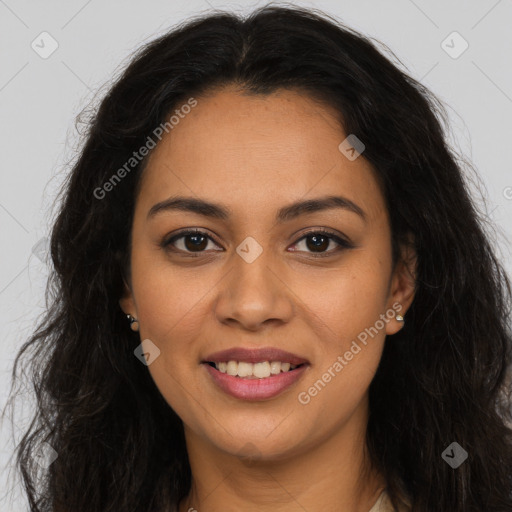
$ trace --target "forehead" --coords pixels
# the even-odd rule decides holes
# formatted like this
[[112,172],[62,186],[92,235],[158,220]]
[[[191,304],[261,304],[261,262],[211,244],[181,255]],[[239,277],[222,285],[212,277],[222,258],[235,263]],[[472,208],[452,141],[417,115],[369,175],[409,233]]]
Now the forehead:
[[148,210],[153,204],[177,193],[229,202],[235,211],[287,203],[294,199],[339,193],[357,201],[370,213],[379,214],[384,204],[370,164],[362,156],[351,162],[339,149],[339,145],[346,138],[336,110],[297,91],[281,90],[265,96],[248,94],[231,88],[225,88],[196,98],[197,104],[187,115],[182,114],[178,122],[152,151],[143,174],[139,198]]

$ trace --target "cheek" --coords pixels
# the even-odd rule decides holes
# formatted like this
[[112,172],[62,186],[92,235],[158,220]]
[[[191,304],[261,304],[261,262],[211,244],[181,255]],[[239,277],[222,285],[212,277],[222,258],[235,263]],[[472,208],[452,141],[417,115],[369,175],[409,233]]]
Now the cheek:
[[201,339],[201,333],[203,310],[208,297],[208,285],[203,281],[187,279],[179,272],[168,269],[151,270],[151,266],[147,265],[134,282],[134,289],[137,299],[137,310],[139,315],[141,340],[149,338],[160,350],[159,356],[148,367],[151,376],[164,399],[182,419],[193,424],[196,421],[190,410],[190,396],[201,397],[200,390],[191,376],[198,372],[198,358],[197,341]]
[[362,330],[373,325],[379,317],[384,312],[388,301],[389,271],[390,262],[383,258],[376,257],[366,250],[354,250],[341,266],[328,272],[317,273],[307,278],[301,278],[296,281],[300,290],[299,294],[312,312],[318,317],[318,322],[323,322],[330,330],[331,334],[338,334],[341,340],[354,337]]
[[319,396],[315,403],[337,401],[343,396],[343,405],[349,409],[359,401],[369,385],[377,369],[384,345],[386,323],[380,318],[385,312],[388,296],[389,268],[390,262],[383,258],[375,257],[373,253],[361,250],[351,256],[342,267],[332,271],[327,278],[322,280],[322,286],[307,286],[302,291],[302,295],[307,298],[308,309],[315,313],[310,317],[315,324],[314,330],[318,338],[318,364],[313,368],[305,390],[309,396]]
[[133,288],[137,303],[141,340],[149,339],[160,349],[160,355],[148,368],[157,386],[166,400],[174,407],[174,401],[184,389],[190,390],[189,375],[197,369],[198,357],[197,340],[201,340],[201,329],[211,286],[204,280],[193,278],[185,272],[173,269],[168,265],[164,267],[150,263],[147,259],[145,264],[138,265],[136,260],[133,266]]
[[142,254],[138,257],[134,256],[132,265],[134,294],[137,299],[137,311],[139,318],[141,334],[147,337],[153,337],[164,344],[169,337],[180,341],[183,337],[192,336],[199,325],[197,317],[202,315],[203,304],[207,302],[210,292],[214,288],[206,272],[201,279],[201,271],[192,267],[177,267],[170,264],[159,252],[146,256]]

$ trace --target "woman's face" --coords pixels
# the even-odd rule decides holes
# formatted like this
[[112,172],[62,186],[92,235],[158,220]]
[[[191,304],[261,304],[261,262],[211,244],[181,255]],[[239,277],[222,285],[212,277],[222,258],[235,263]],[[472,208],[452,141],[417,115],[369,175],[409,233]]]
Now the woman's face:
[[[179,121],[150,154],[137,200],[132,230],[131,287],[120,303],[124,311],[138,318],[141,340],[151,340],[145,351],[155,351],[148,368],[163,397],[184,421],[186,432],[210,448],[227,453],[277,459],[299,453],[347,429],[358,435],[367,416],[367,391],[379,363],[386,334],[394,334],[402,325],[395,317],[400,302],[403,315],[412,300],[413,286],[400,265],[392,270],[390,225],[384,201],[367,160],[339,147],[348,134],[343,133],[332,110],[296,92],[282,90],[267,97],[244,95],[228,88],[198,99],[197,105]],[[261,378],[232,377],[207,364],[216,352],[235,349],[279,349],[293,354],[307,363],[287,375],[276,363],[269,368],[282,374]],[[267,361],[291,362],[288,355],[268,353],[254,353],[258,375],[268,375]],[[215,204],[198,209],[153,206],[176,197]],[[230,354],[219,358],[245,362],[237,369],[246,371],[250,357],[246,354]],[[328,197],[342,198],[318,207],[289,207],[308,201],[323,201]],[[200,230],[201,235],[176,236],[186,229]],[[334,239],[317,232],[323,230],[333,234]],[[231,362],[228,371],[238,368]]]

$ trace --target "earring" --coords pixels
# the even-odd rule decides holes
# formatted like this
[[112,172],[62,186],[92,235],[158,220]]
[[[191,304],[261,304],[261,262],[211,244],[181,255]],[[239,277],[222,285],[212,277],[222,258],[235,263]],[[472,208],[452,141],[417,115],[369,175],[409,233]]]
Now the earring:
[[398,314],[396,316],[396,320],[400,322],[404,322],[404,317],[402,315]]
[[137,326],[133,325],[136,323],[138,324],[138,321],[138,320],[131,315],[127,313],[127,317],[130,322],[130,327],[133,331],[137,331],[138,329],[138,325]]

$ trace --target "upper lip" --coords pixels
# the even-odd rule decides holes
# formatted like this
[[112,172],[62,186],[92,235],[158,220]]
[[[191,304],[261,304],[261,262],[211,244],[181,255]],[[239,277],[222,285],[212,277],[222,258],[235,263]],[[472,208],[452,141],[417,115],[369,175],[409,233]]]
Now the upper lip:
[[231,361],[239,361],[251,363],[256,363],[266,361],[273,361],[288,362],[294,365],[298,365],[308,363],[308,360],[297,355],[283,350],[272,347],[266,347],[255,349],[251,349],[240,347],[236,347],[234,348],[228,349],[210,354],[202,361],[203,363],[212,362],[217,363]]

